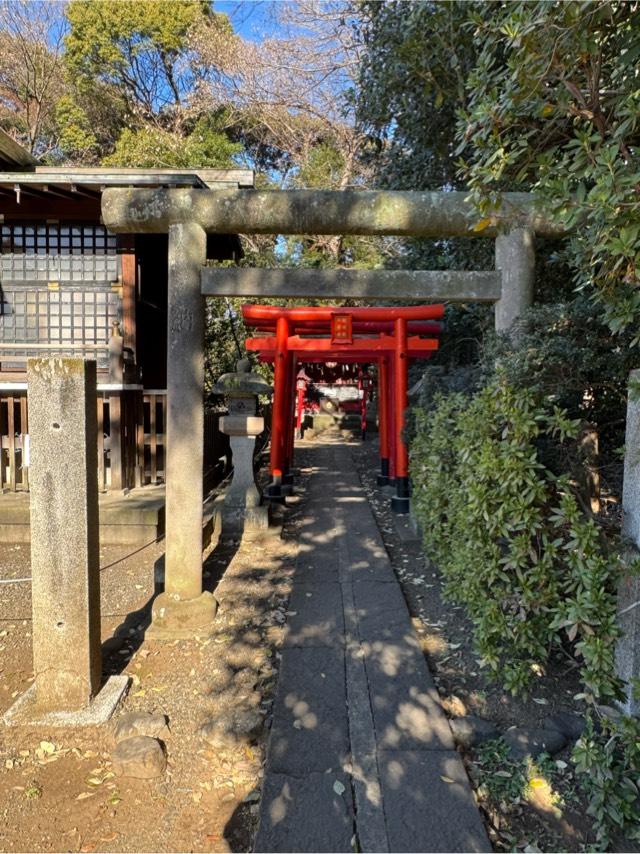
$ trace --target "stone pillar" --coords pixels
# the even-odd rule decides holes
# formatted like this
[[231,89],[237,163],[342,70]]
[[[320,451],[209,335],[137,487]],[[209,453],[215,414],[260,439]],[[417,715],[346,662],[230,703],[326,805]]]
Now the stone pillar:
[[[623,535],[629,540],[629,552],[627,556],[629,562],[640,557],[640,459],[640,396],[631,390],[640,384],[640,370],[634,370],[630,376],[630,387],[627,408],[623,489]],[[627,698],[624,704],[624,712],[637,716],[640,712],[640,701],[633,697],[632,682],[640,678],[640,575],[630,574],[620,578],[618,593],[618,623],[623,633],[617,644],[616,653],[616,671],[627,687]]]
[[166,528],[165,590],[154,602],[149,637],[167,639],[207,634],[211,629],[216,610],[216,602],[211,594],[202,590],[203,484],[203,431],[204,419],[203,396],[204,374],[204,299],[201,294],[200,273],[206,259],[206,233],[195,222],[169,226],[168,326],[167,393]]
[[53,358],[28,360],[28,394],[30,437],[30,505],[34,671],[36,705],[40,711],[71,711],[86,708],[100,689],[101,663],[98,515],[96,362],[79,359]]
[[497,332],[509,332],[515,322],[533,303],[535,264],[534,231],[524,228],[517,228],[496,237],[495,244],[495,267],[502,272],[502,295],[495,305],[495,328]]

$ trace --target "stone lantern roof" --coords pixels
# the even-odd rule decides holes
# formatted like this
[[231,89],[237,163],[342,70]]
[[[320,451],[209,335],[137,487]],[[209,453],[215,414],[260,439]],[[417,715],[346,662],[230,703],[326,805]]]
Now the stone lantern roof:
[[230,398],[245,397],[256,395],[273,395],[273,389],[259,373],[250,372],[250,359],[243,358],[236,363],[236,371],[223,374],[212,387],[213,392]]

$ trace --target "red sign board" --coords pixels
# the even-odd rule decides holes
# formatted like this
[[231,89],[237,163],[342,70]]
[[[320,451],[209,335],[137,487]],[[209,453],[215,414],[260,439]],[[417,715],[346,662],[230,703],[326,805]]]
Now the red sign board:
[[331,342],[337,344],[349,344],[353,343],[352,318],[351,314],[333,314],[331,318]]

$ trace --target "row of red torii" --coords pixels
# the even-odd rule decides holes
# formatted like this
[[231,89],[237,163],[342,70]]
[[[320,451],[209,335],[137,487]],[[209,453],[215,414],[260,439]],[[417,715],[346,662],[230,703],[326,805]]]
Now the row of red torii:
[[377,365],[380,461],[379,484],[395,486],[392,509],[402,514],[409,511],[408,452],[404,436],[409,364],[411,360],[429,358],[437,348],[444,308],[442,304],[403,307],[326,307],[310,306],[290,308],[264,305],[243,305],[242,312],[246,325],[271,334],[261,337],[249,337],[245,343],[247,350],[258,353],[260,360],[274,363],[274,392],[271,426],[270,467],[271,482],[265,491],[268,497],[278,499],[289,492],[293,476],[293,455],[295,428],[300,422],[300,403],[298,399],[296,379],[299,365],[314,363]]

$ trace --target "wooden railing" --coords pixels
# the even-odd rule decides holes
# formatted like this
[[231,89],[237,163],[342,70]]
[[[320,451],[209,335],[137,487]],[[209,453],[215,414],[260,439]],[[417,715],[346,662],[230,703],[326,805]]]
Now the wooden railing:
[[[97,431],[98,487],[100,491],[117,490],[165,482],[166,438],[166,390],[161,390],[98,391],[97,408]],[[28,432],[27,391],[0,392],[0,489],[14,491],[29,490],[28,467],[25,460],[25,448]],[[229,445],[228,437],[219,431],[220,412],[210,410],[205,413],[204,432],[204,476],[206,489],[215,485],[228,473]]]
[[28,433],[27,400],[26,394],[11,394],[0,396],[0,489],[9,491],[28,490],[28,468],[25,463],[26,437]]
[[140,477],[140,485],[164,483],[165,479],[166,437],[166,390],[150,390],[143,393],[142,400],[142,411],[138,419],[138,454]]

